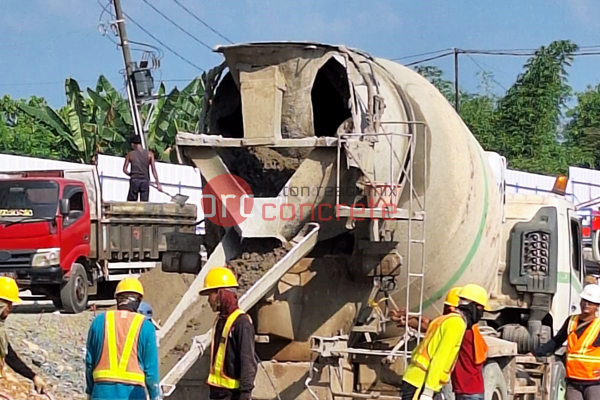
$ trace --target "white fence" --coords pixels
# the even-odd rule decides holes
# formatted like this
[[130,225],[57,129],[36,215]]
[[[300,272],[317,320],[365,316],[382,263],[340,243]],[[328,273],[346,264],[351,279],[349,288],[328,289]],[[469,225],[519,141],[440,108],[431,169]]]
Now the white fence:
[[[201,202],[202,190],[202,185],[199,171],[193,167],[166,163],[157,163],[156,167],[163,190],[170,194],[182,194],[190,197],[188,202],[196,205],[198,209],[198,220],[204,219]],[[122,171],[124,159],[120,157],[101,155],[98,158],[98,171],[102,188],[103,199],[109,201],[124,201],[127,195],[129,178]],[[569,182],[567,190],[567,196],[569,200],[576,204],[600,197],[600,171],[571,167],[569,171]],[[507,169],[504,175],[506,182],[506,192],[511,193],[522,193],[539,194],[550,193],[556,177],[518,171]],[[40,170],[47,169],[73,168],[81,165],[72,163],[35,158],[0,154],[0,171]],[[150,202],[170,202],[170,197],[151,187],[150,194]],[[598,210],[599,204],[590,208]],[[198,228],[203,232],[203,226]]]
[[[156,163],[157,172],[163,190],[171,195],[180,194],[190,196],[188,203],[196,205],[198,212],[198,221],[204,219],[201,201],[202,185],[199,171],[193,167],[166,163]],[[129,179],[123,172],[124,158],[100,155],[97,166],[101,187],[103,201],[126,201],[129,185]],[[0,154],[0,171],[22,171],[78,168],[81,164],[28,157]],[[149,201],[154,202],[167,202],[171,200],[169,196],[159,192],[151,186]],[[198,233],[203,233],[203,224],[198,227]]]

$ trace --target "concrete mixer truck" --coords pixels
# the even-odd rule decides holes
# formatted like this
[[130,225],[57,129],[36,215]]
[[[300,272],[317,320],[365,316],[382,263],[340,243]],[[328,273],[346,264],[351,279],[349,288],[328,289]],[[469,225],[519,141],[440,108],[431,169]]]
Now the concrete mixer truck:
[[282,42],[234,45],[217,48],[226,60],[205,76],[206,93],[199,133],[180,132],[176,139],[181,162],[197,166],[204,179],[207,261],[202,268],[184,260],[194,238],[181,234],[179,247],[164,257],[162,270],[174,273],[194,273],[198,275],[157,334],[160,347],[162,386],[165,396],[178,400],[207,398],[205,383],[210,359],[211,327],[215,317],[198,293],[209,268],[228,263],[239,275],[243,290],[240,304],[253,318],[259,367],[254,399],[396,399],[408,357],[420,338],[419,333],[398,327],[390,319],[390,311],[405,306],[407,316],[434,318],[441,313],[443,299],[451,287],[475,282],[489,289],[491,310],[485,314],[482,328],[490,349],[484,372],[487,399],[557,399],[564,390],[564,368],[559,354],[543,360],[528,356],[532,348],[550,339],[570,313],[577,312],[584,273],[580,222],[573,205],[564,199],[565,177],[558,177],[553,196],[505,194],[502,176],[503,158],[485,152],[444,96],[424,78],[405,66],[345,47],[311,43]]

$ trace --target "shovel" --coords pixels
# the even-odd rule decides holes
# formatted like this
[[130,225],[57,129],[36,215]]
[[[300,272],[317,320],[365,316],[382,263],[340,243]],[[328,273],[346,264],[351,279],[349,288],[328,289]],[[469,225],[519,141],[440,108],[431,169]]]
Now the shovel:
[[173,202],[181,206],[185,205],[185,204],[189,198],[189,196],[184,195],[180,194],[172,195],[168,193],[163,190],[159,190],[157,186],[156,185],[151,183],[150,185],[160,191],[160,192],[169,196]]

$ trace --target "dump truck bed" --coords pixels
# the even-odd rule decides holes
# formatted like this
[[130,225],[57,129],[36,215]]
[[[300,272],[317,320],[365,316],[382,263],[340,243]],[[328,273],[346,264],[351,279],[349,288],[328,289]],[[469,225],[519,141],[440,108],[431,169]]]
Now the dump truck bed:
[[98,234],[99,240],[92,240],[95,247],[92,251],[96,253],[96,249],[101,249],[97,258],[116,262],[139,261],[158,261],[160,253],[165,252],[167,247],[165,234],[172,232],[194,233],[196,224],[197,208],[193,203],[182,206],[172,203],[122,202],[102,202],[102,217]]

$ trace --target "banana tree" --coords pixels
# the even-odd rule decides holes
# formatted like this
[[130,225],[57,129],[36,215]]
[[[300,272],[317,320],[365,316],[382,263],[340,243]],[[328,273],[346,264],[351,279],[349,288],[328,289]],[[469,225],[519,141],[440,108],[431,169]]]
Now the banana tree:
[[158,99],[154,111],[150,117],[148,133],[148,138],[149,148],[153,150],[161,161],[174,161],[174,154],[172,151],[174,147],[176,135],[179,129],[192,132],[197,130],[197,129],[204,91],[203,85],[199,76],[180,91],[175,87],[167,96],[164,83],[161,83],[158,93]]
[[57,112],[45,104],[35,107],[23,104],[19,106],[24,112],[49,126],[70,145],[77,158],[84,163],[89,163],[94,161],[96,154],[106,151],[116,144],[124,142],[123,137],[107,123],[108,113],[103,111],[97,104],[103,97],[86,99],[78,84],[74,79],[68,78],[65,85],[67,104]]
[[91,158],[91,152],[86,142],[85,138],[87,126],[87,115],[77,82],[70,78],[68,78],[65,85],[67,96],[67,105],[57,112],[46,104],[41,104],[37,106],[31,106],[23,103],[19,104],[19,108],[27,114],[52,128],[56,134],[66,141],[81,162],[89,162]]

